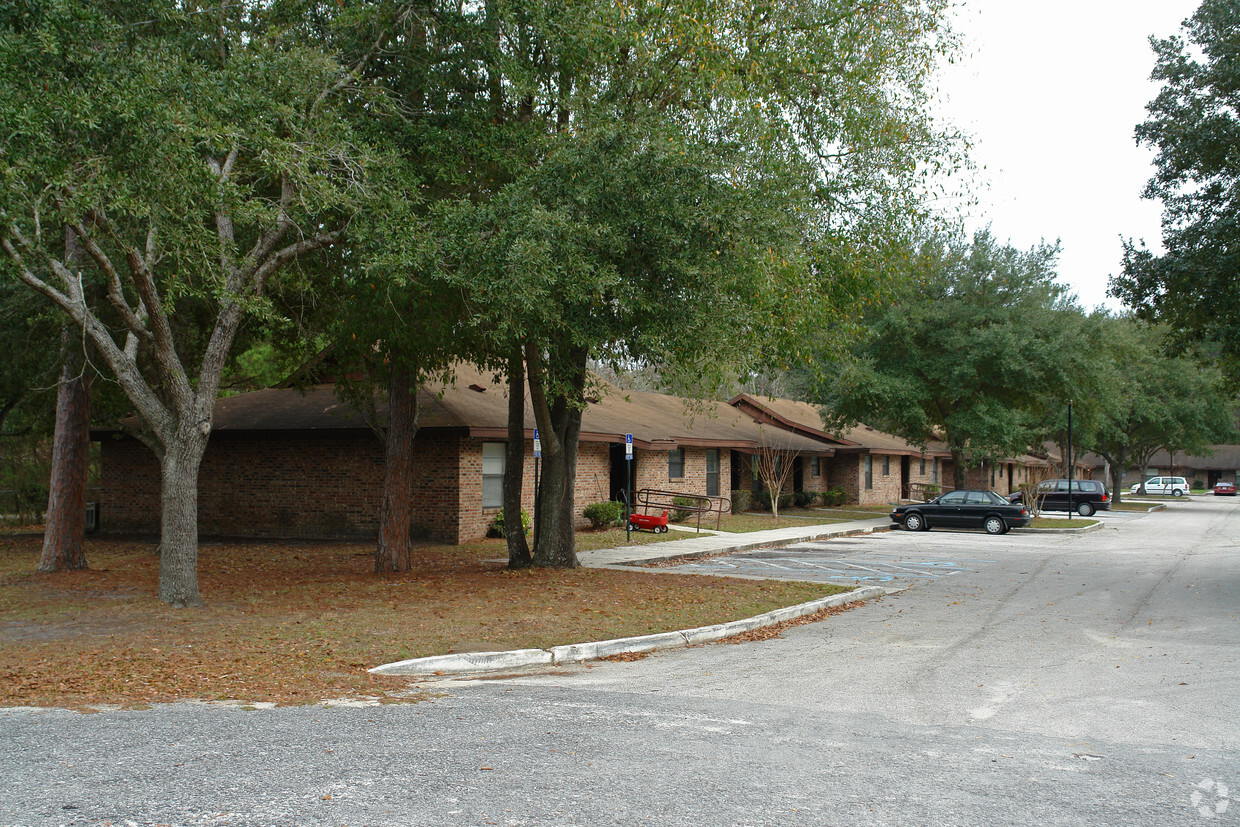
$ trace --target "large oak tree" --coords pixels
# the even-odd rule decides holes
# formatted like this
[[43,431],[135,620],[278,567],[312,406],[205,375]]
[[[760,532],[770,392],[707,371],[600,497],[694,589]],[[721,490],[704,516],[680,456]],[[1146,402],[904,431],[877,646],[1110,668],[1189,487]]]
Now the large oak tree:
[[1150,40],[1157,60],[1151,77],[1164,87],[1147,108],[1149,117],[1135,129],[1138,142],[1157,150],[1154,176],[1145,188],[1145,197],[1163,201],[1162,242],[1165,252],[1158,254],[1143,243],[1126,242],[1123,272],[1111,280],[1110,291],[1146,320],[1165,322],[1173,345],[1219,361],[1233,381],[1240,381],[1240,155],[1235,151],[1240,135],[1240,62],[1236,60],[1240,33],[1240,5],[1232,0],[1205,0],[1184,26],[1184,36]]
[[956,487],[963,487],[968,463],[1023,453],[1048,435],[1048,407],[1055,399],[1064,409],[1074,390],[1074,366],[1091,354],[1063,345],[1074,340],[1072,329],[1079,315],[1065,289],[1056,280],[1057,246],[1042,244],[1025,251],[997,242],[988,231],[979,231],[969,242],[957,235],[927,240],[910,256],[903,281],[888,301],[869,313],[865,338],[843,359],[828,365],[816,394],[832,427],[845,427],[863,421],[924,446],[932,439],[944,440],[952,454]]
[[[212,427],[212,413],[225,364],[243,319],[268,312],[266,298],[280,272],[298,260],[336,244],[368,196],[366,175],[374,157],[340,113],[354,74],[323,52],[287,36],[264,17],[268,4],[235,2],[204,10],[162,0],[125,4],[24,2],[0,14],[0,72],[6,77],[6,94],[0,98],[0,129],[6,137],[0,160],[0,238],[5,273],[46,298],[76,324],[136,408],[162,469],[160,598],[176,607],[201,604],[197,581],[197,473]],[[77,267],[63,240],[69,228],[90,267]],[[103,311],[86,300],[92,287],[107,299]]]
[[499,130],[485,133],[497,149],[475,170],[489,185],[436,209],[445,280],[464,289],[472,317],[484,330],[494,353],[525,377],[543,444],[544,475],[541,480],[533,558],[540,565],[575,566],[573,487],[581,416],[590,394],[589,360],[653,366],[682,393],[709,392],[727,372],[787,364],[812,331],[826,332],[850,314],[859,293],[920,208],[923,174],[950,159],[949,142],[926,117],[926,81],[938,54],[949,45],[941,2],[724,2],[542,3],[494,0],[474,7],[485,37],[475,96]]

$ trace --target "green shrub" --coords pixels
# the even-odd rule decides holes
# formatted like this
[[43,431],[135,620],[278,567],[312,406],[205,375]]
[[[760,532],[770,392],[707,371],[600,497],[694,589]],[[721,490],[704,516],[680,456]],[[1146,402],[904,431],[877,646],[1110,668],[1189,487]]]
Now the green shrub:
[[624,503],[612,502],[600,502],[589,505],[583,511],[583,516],[590,520],[593,529],[601,529],[621,522],[625,511]]
[[[771,500],[770,491],[765,491],[756,492],[753,496],[755,502],[760,509],[767,511],[771,511]],[[793,503],[793,494],[789,493],[782,493],[779,498],[779,505],[780,509],[786,509]]]
[[[502,508],[493,519],[488,527],[487,534],[488,537],[504,537],[504,513]],[[532,526],[532,519],[529,513],[525,509],[521,509],[521,520],[524,531],[524,533],[529,534]]]
[[821,500],[824,505],[828,507],[838,507],[847,503],[848,499],[848,494],[846,490],[837,486],[821,492]]
[[793,504],[797,507],[802,508],[807,506],[814,502],[817,498],[817,493],[809,491],[800,491],[793,494]]
[[750,506],[752,497],[752,491],[745,489],[737,489],[731,491],[731,512],[737,514],[742,513],[748,510]]
[[688,497],[675,497],[673,500],[673,505],[682,507],[674,510],[670,516],[670,520],[677,523],[682,522],[698,512],[695,510],[686,510],[685,506],[695,509],[701,505],[701,501]]

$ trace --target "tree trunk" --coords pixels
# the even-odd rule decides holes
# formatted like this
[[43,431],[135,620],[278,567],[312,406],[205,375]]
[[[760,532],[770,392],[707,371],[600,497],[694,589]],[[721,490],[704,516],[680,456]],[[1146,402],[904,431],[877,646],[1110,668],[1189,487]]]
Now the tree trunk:
[[417,428],[417,390],[410,371],[400,365],[393,358],[390,371],[388,424],[385,441],[385,470],[378,545],[375,561],[375,571],[379,573],[407,571],[410,567],[410,535],[413,480],[413,444]]
[[565,371],[568,382],[567,393],[560,393],[550,405],[546,399],[541,355],[527,347],[526,355],[530,386],[540,431],[545,434],[543,472],[540,482],[535,521],[533,565],[543,567],[572,568],[580,565],[575,552],[575,512],[574,492],[578,446],[586,372],[587,350],[573,347],[556,363]]
[[963,452],[954,448],[951,453],[953,464],[953,484],[955,489],[962,489],[967,487],[967,470],[965,464]]
[[525,449],[525,378],[523,361],[518,350],[508,361],[509,395],[508,422],[508,438],[506,449],[503,501],[504,529],[508,552],[508,567],[513,570],[531,567],[533,560],[521,516]]
[[582,411],[562,404],[557,406],[563,409],[556,418],[563,429],[562,447],[553,454],[544,453],[543,473],[540,481],[539,504],[532,564],[542,567],[574,568],[580,565],[575,552],[575,505],[574,494],[579,427]]
[[37,571],[44,572],[83,569],[88,567],[84,549],[85,527],[85,509],[89,463],[89,436],[91,384],[79,348],[73,346],[69,332],[66,327],[63,364],[58,390],[52,461],[44,540]]
[[1112,493],[1112,505],[1119,505],[1122,501],[1122,484],[1124,469],[1124,461],[1126,457],[1126,450],[1121,448],[1112,455],[1099,452],[1100,456],[1107,460]]
[[173,440],[165,447],[161,465],[161,526],[159,598],[175,608],[198,607],[202,605],[197,575],[198,534],[197,529],[198,472],[209,436],[209,427],[200,427],[198,423],[179,423]]

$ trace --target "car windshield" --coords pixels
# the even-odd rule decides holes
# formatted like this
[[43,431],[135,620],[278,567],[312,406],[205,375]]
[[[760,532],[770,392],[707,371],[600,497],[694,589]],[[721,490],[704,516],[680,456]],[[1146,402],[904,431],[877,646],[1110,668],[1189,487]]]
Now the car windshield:
[[989,502],[993,504],[1008,504],[1007,498],[996,492],[992,491],[985,492],[985,493],[989,499]]

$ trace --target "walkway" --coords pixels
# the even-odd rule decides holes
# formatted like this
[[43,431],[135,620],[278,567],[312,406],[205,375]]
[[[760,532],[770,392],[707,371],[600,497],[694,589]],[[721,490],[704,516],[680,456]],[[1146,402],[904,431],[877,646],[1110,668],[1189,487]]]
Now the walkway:
[[[622,639],[572,644],[542,649],[528,649],[491,652],[466,652],[419,658],[386,664],[368,670],[377,674],[430,676],[545,667],[580,662],[623,653],[636,653],[710,642],[813,613],[821,609],[874,598],[887,593],[885,587],[867,586],[855,590],[776,610],[755,617],[704,627]],[[625,568],[657,561],[698,557],[790,545],[795,543],[889,530],[893,524],[886,515],[871,519],[824,525],[802,525],[749,533],[704,533],[687,539],[590,551],[578,551],[582,566],[600,568]]]
[[870,519],[815,525],[791,525],[781,528],[749,533],[701,533],[687,539],[578,552],[578,557],[583,567],[607,568],[618,566],[630,566],[673,559],[688,558],[790,545],[795,543],[890,530],[894,525],[886,514]]

